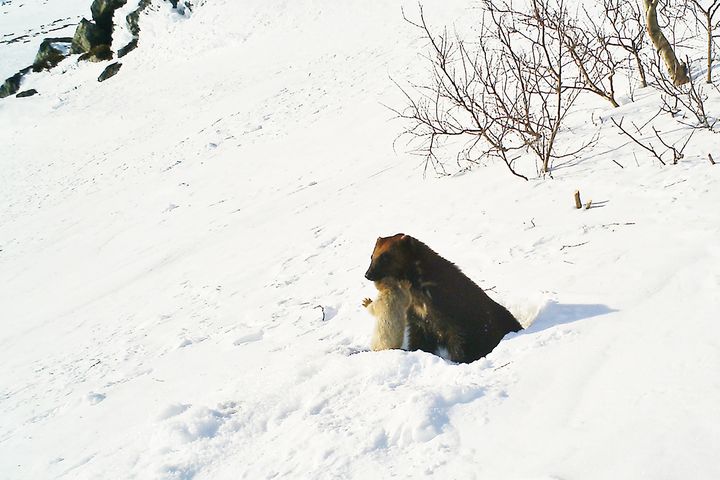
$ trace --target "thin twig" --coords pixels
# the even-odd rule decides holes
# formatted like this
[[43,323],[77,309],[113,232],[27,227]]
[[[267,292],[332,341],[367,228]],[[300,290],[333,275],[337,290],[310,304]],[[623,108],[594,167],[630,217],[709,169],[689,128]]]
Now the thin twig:
[[577,244],[571,245],[563,245],[560,249],[561,251],[567,248],[573,248],[585,245],[585,244],[589,243],[588,241]]
[[622,118],[619,123],[612,117],[611,120],[616,127],[620,129],[622,133],[629,137],[632,141],[644,149],[650,152],[655,158],[659,160],[662,165],[667,165],[660,156],[651,145],[647,145],[643,143],[627,131],[622,125]]

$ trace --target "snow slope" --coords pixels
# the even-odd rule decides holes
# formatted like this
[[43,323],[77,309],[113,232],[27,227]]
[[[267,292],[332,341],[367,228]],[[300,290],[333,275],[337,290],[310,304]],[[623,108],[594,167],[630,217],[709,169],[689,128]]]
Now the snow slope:
[[[720,324],[719,174],[704,158],[717,144],[714,135],[698,136],[697,146],[679,165],[663,167],[621,145],[625,141],[609,129],[594,152],[556,170],[552,179],[516,180],[497,164],[446,178],[423,178],[419,162],[394,141],[403,128],[384,105],[397,105],[403,98],[390,80],[423,75],[423,44],[401,18],[401,2],[214,0],[181,18],[160,2],[143,17],[140,48],[124,58],[120,74],[101,84],[94,80],[107,64],[78,64],[71,57],[53,71],[28,75],[26,85],[41,95],[0,100],[0,479],[94,478],[175,479],[286,478],[719,479]],[[529,325],[525,331],[508,336],[487,359],[457,366],[425,352],[368,352],[372,320],[359,304],[374,288],[363,277],[376,236],[410,232],[454,262]],[[439,25],[474,14],[465,1],[429,1],[425,13]],[[599,104],[595,114],[651,116],[656,98],[649,92],[614,112]],[[578,187],[597,207],[574,211],[571,194]],[[4,8],[9,22],[19,15],[15,0]],[[594,131],[595,126],[578,121],[575,131]]]
[[45,37],[72,37],[78,23],[83,16],[90,18],[90,5],[93,1],[81,0],[3,0],[0,5],[0,79],[3,81],[20,70],[32,64],[41,42]]

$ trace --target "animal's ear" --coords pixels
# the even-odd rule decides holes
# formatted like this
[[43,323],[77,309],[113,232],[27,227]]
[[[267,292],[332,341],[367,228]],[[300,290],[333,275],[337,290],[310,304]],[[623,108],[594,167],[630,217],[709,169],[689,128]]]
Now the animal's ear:
[[412,236],[404,234],[400,237],[400,243],[406,247],[411,249],[415,247],[416,241]]

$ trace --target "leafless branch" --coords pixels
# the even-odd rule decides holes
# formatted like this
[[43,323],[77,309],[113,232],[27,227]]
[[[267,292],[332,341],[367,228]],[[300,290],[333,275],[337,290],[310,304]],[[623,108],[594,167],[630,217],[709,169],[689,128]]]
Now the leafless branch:
[[652,145],[648,143],[644,143],[629,132],[623,127],[623,123],[624,117],[619,123],[613,118],[611,118],[612,123],[625,135],[628,137],[636,144],[652,154],[662,165],[666,165],[661,156],[657,152]]

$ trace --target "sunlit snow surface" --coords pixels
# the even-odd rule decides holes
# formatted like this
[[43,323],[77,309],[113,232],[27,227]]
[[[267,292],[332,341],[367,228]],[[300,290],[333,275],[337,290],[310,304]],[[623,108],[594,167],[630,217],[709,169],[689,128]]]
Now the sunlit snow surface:
[[[0,101],[0,479],[456,478],[461,479],[719,479],[720,372],[720,168],[707,162],[707,152],[720,161],[716,135],[698,133],[680,165],[663,167],[630,149],[602,117],[629,115],[641,124],[657,112],[657,98],[649,91],[636,93],[636,101],[613,110],[591,98],[581,103],[563,143],[602,129],[601,143],[587,155],[558,166],[551,179],[538,179],[530,162],[531,182],[518,181],[497,164],[452,177],[424,178],[418,162],[396,138],[404,127],[384,105],[401,106],[404,98],[392,81],[423,78],[425,44],[401,18],[401,2],[214,0],[181,17],[159,1],[143,16],[140,47],[125,58],[120,74],[101,84],[95,80],[108,63],[80,63],[72,56],[52,71],[28,75],[22,88],[37,88],[38,96]],[[363,276],[377,235],[411,233],[453,262],[530,327],[507,337],[487,359],[459,366],[425,352],[368,352],[373,321],[359,303],[375,289]],[[2,33],[20,33],[57,18],[87,16],[77,2],[14,0],[1,5]],[[425,13],[439,25],[477,14],[465,1],[428,2]],[[35,57],[1,44],[0,63],[8,76]],[[578,212],[572,207],[575,188],[596,207]]]

